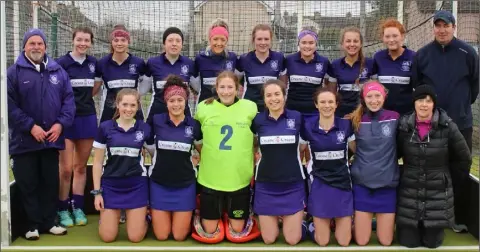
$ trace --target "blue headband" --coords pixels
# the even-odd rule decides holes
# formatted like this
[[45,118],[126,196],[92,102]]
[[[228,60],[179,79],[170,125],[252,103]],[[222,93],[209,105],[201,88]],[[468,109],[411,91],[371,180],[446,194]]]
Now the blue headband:
[[301,31],[298,35],[298,39],[299,41],[304,37],[307,35],[311,35],[314,39],[316,42],[318,39],[318,35],[314,32],[310,30],[305,30]]

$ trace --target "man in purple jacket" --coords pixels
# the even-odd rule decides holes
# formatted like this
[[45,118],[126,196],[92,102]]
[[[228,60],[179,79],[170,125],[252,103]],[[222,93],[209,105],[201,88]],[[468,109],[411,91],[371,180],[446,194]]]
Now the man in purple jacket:
[[64,148],[64,143],[63,129],[71,125],[73,121],[75,112],[74,96],[68,75],[55,61],[46,55],[46,39],[42,30],[32,29],[25,33],[23,41],[24,50],[17,59],[16,63],[8,68],[7,73],[9,137],[9,150],[12,160],[12,167],[16,183],[20,192],[28,223],[28,230],[25,230],[25,238],[29,240],[37,240],[40,233],[50,233],[56,235],[63,235],[68,232],[65,228],[57,225],[55,221],[57,206],[59,182],[59,150]]

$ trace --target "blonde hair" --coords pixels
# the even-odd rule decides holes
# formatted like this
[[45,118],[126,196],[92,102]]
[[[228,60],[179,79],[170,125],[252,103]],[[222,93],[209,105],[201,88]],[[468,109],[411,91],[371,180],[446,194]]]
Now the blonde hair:
[[227,21],[223,19],[219,18],[217,18],[211,23],[207,30],[206,37],[207,35],[207,41],[209,41],[209,35],[212,29],[216,27],[221,27],[225,28],[229,33],[229,27]]
[[113,118],[115,120],[119,118],[120,116],[118,106],[122,100],[124,96],[131,95],[136,97],[138,109],[139,109],[141,108],[140,103],[140,97],[139,92],[135,89],[129,88],[126,88],[122,89],[117,93],[115,103],[115,112]]

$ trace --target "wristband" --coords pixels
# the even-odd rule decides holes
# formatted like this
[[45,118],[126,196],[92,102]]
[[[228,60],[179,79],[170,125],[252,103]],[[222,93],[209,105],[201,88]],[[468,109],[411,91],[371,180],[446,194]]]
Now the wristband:
[[98,190],[94,190],[90,191],[91,194],[95,196],[97,195],[101,195],[103,191],[104,190],[100,189]]

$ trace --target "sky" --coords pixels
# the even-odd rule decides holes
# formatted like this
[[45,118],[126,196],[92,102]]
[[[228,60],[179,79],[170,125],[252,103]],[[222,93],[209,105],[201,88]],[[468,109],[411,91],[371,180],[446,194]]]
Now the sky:
[[[75,5],[79,7],[83,14],[84,14],[92,20],[101,23],[107,20],[112,20],[116,22],[128,23],[128,26],[135,29],[144,28],[151,30],[162,30],[173,25],[184,29],[188,25],[189,13],[188,14],[189,1],[75,1]],[[345,16],[348,11],[354,16],[358,16],[360,9],[360,1],[304,1],[304,15],[312,15],[316,11],[320,11],[323,16]],[[284,14],[284,10],[290,13],[298,12],[297,5],[300,1],[280,1],[280,13]],[[275,1],[264,1],[273,9]],[[56,1],[63,2],[70,5],[71,1]],[[194,1],[195,6],[203,1]],[[243,1],[247,5],[253,1]],[[370,7],[368,3],[366,7],[368,13]]]

